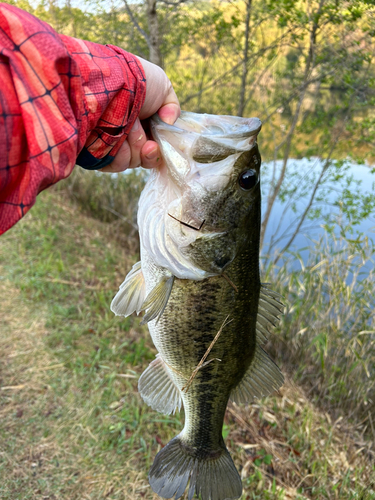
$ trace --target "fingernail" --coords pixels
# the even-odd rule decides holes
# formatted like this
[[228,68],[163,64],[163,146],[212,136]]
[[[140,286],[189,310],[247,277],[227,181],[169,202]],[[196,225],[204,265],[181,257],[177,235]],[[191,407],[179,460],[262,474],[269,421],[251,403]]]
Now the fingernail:
[[132,130],[132,131],[136,131],[139,130],[139,129],[141,125],[140,120],[137,118],[133,125]]
[[158,148],[155,148],[146,155],[145,156],[147,159],[152,160],[156,158],[158,154]]

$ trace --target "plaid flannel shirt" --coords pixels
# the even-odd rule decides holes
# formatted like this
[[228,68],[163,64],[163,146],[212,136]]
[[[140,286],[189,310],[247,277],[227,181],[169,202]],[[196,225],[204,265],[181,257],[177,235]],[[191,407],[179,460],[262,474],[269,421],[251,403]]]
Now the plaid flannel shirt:
[[[85,168],[98,169],[110,163],[126,138],[136,119],[144,102],[146,90],[146,82],[142,66],[137,58],[120,48],[110,45],[105,46],[57,34],[49,25],[15,6],[0,3],[0,224],[0,235],[17,222],[34,204],[37,194],[61,179],[68,177],[77,163]],[[113,134],[108,134],[108,128],[113,128]]]

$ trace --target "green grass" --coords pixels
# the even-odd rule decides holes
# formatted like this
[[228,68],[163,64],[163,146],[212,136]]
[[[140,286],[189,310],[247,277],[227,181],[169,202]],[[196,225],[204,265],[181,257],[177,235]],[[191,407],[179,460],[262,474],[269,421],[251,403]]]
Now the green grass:
[[[147,472],[158,450],[183,428],[183,415],[167,416],[156,413],[144,404],[137,391],[137,379],[156,353],[148,334],[136,316],[121,320],[108,310],[112,297],[136,258],[113,234],[111,224],[100,222],[82,214],[74,204],[54,189],[40,195],[37,204],[23,220],[1,238],[0,257],[0,390],[0,499],[5,500],[101,500],[156,499],[147,483]],[[245,407],[229,404],[223,434],[243,479],[244,492],[243,500],[322,499],[366,500],[375,499],[371,481],[374,476],[372,444],[363,433],[364,427],[350,422],[344,413],[339,421],[329,409],[316,406],[290,378],[279,394]],[[290,308],[283,324],[291,336],[296,324]],[[312,354],[299,361],[319,365],[319,356],[305,346],[303,350]],[[286,355],[279,356],[285,372],[292,371]],[[279,349],[278,337],[274,336],[269,350]],[[289,349],[296,367],[298,357],[293,347]],[[324,353],[326,371],[332,369]],[[351,373],[357,377],[356,367]],[[326,386],[320,381],[320,390]]]

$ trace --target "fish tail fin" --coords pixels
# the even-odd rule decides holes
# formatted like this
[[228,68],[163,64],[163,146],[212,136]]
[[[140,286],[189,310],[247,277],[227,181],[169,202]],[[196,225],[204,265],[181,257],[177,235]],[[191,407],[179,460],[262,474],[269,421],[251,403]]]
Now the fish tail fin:
[[242,493],[242,483],[229,452],[225,447],[220,449],[217,453],[212,453],[205,458],[197,457],[193,450],[185,445],[179,435],[168,443],[157,455],[149,473],[149,482],[153,491],[163,498],[170,498],[175,497],[176,500],[182,496],[190,480],[188,495],[188,500],[192,500],[194,494],[202,500],[213,500],[238,499]]

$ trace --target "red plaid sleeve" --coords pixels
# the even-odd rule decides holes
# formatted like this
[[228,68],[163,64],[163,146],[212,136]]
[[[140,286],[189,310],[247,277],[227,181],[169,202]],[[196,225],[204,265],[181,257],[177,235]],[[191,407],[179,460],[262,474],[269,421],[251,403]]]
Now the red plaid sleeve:
[[[39,192],[69,175],[76,163],[90,169],[100,168],[111,161],[126,138],[136,119],[144,102],[146,85],[143,69],[136,57],[117,47],[101,45],[57,34],[49,25],[14,6],[0,3],[0,235],[17,222],[32,207]],[[108,134],[108,128],[114,128],[114,134]]]

